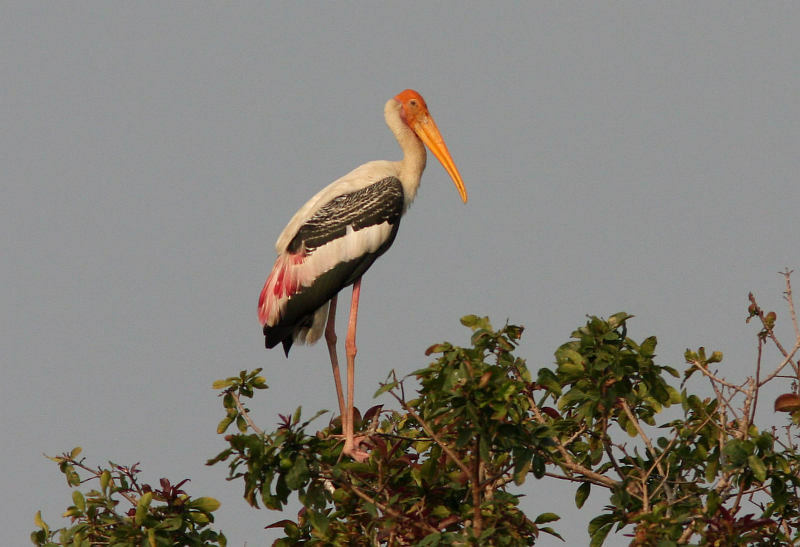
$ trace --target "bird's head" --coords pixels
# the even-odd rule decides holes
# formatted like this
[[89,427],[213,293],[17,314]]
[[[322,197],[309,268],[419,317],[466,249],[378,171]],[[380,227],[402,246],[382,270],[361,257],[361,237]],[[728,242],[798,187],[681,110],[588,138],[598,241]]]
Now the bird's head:
[[425,101],[419,93],[410,88],[393,97],[400,105],[400,115],[402,120],[420,139],[427,146],[440,162],[451,177],[463,201],[467,203],[467,194],[463,181],[434,120],[429,112]]

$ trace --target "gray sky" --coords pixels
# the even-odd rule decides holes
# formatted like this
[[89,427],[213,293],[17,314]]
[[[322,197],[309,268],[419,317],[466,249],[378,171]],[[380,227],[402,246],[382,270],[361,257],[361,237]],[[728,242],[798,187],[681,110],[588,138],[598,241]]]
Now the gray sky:
[[[288,361],[279,349],[265,352],[256,315],[257,296],[274,258],[273,242],[295,210],[320,188],[366,160],[400,158],[400,151],[382,119],[383,102],[405,88],[416,88],[426,99],[468,187],[470,202],[464,206],[439,162],[430,159],[419,194],[391,250],[363,278],[355,403],[364,408],[390,368],[403,374],[427,364],[424,348],[445,339],[464,345],[469,337],[457,318],[470,312],[527,325],[521,352],[533,370],[552,364],[552,353],[589,314],[634,313],[631,337],[659,336],[659,362],[683,368],[683,349],[703,345],[725,352],[725,375],[738,380],[754,368],[756,329],[744,323],[748,290],[785,319],[779,270],[800,266],[797,247],[800,153],[798,4],[705,3],[672,5],[549,3],[464,5],[460,3],[294,3],[227,7],[197,3],[18,2],[5,6],[0,23],[0,152],[3,188],[0,204],[2,381],[0,385],[2,544],[25,544],[37,509],[55,527],[71,496],[57,468],[42,457],[81,445],[91,462],[141,463],[146,480],[191,478],[190,494],[215,496],[223,503],[216,520],[233,545],[262,545],[274,537],[262,529],[282,515],[247,509],[240,484],[224,482],[225,467],[203,465],[225,445],[213,430],[223,413],[210,383],[246,368],[264,367],[270,389],[252,404],[255,419],[267,428],[301,403],[306,414],[337,407],[325,345],[294,349]],[[530,479],[523,507],[532,515],[552,510],[566,518],[555,525],[571,544],[587,544],[586,523],[608,500],[596,490],[582,513],[574,510],[573,491]]]

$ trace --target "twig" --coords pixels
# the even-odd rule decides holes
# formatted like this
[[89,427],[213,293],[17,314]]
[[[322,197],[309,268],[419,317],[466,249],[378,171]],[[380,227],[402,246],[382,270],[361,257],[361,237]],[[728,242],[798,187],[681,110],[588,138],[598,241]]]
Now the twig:
[[[667,475],[662,466],[657,452],[655,450],[649,438],[644,432],[641,427],[638,420],[631,410],[625,399],[620,399],[620,403],[629,420],[631,421],[648,449],[652,457],[656,462],[659,472],[662,476],[666,477]],[[665,483],[664,488],[667,499],[670,505],[674,502],[674,495],[671,488]]]
[[233,398],[240,415],[242,415],[248,425],[253,431],[259,435],[264,435],[264,431],[255,424],[250,417],[248,412],[241,403],[239,395],[235,389],[229,390],[229,392]]
[[445,443],[441,440],[425,421],[399,397],[392,391],[388,392],[400,403],[404,410],[410,414],[423,428],[427,434],[431,437],[436,444],[440,446],[445,453],[459,468],[467,476],[471,476],[471,471],[464,462],[460,460],[453,450]]
[[[679,538],[677,542],[679,544],[686,544],[691,537],[695,533],[690,523],[686,528]],[[692,519],[692,522],[696,521],[696,519]]]
[[[625,480],[626,476],[622,469],[620,467],[616,459],[613,454],[612,447],[610,443],[603,442],[604,439],[601,439],[605,452],[610,462],[613,466],[621,480]],[[604,438],[607,437],[608,420],[604,416],[602,426],[602,431]]]
[[373,498],[354,485],[352,480],[350,481],[337,481],[340,486],[346,490],[349,490],[365,501],[372,504],[385,513],[395,518],[405,521],[412,520],[415,525],[420,525],[428,531],[432,533],[437,533],[440,531],[426,522],[416,519],[410,519],[396,510],[384,504]]
[[778,369],[782,368],[787,362],[791,363],[796,375],[800,378],[800,368],[795,363],[791,362],[791,357],[800,345],[800,340],[796,343],[795,348],[791,353],[787,352],[774,333],[773,327],[767,321],[762,309],[757,304],[754,296],[751,292],[748,297],[756,310],[756,314],[759,318],[766,334],[773,342],[777,348],[785,358],[784,362]]
[[780,273],[784,276],[786,285],[785,298],[787,300],[791,318],[795,333],[796,338],[800,341],[800,325],[797,318],[792,293],[791,281],[790,277],[793,271],[787,269]]
[[[793,347],[790,352],[786,353],[781,346],[780,348],[785,356],[784,360],[781,363],[773,372],[758,384],[759,387],[763,386],[773,378],[777,376],[786,365],[792,362],[792,359],[800,347],[800,338]],[[794,363],[792,363],[793,370],[795,367]],[[777,341],[774,338],[773,341]]]
[[481,465],[480,456],[480,435],[477,435],[474,443],[473,464],[471,484],[473,509],[473,528],[476,537],[480,537],[482,530],[481,497],[481,490],[480,469]]
[[[594,483],[610,488],[617,486],[619,481],[615,481],[604,475],[595,472],[575,462],[559,438],[553,435],[551,439],[555,444],[564,461],[558,463],[558,465],[583,476],[584,480],[589,479]],[[538,406],[531,395],[526,395],[537,422],[545,425],[547,422]]]
[[751,415],[750,413],[749,423],[754,423],[756,410],[758,402],[759,388],[761,386],[760,379],[762,358],[763,342],[759,337],[758,343],[755,384],[755,388],[753,402],[751,409]]
[[710,372],[696,360],[689,361],[693,366],[699,370],[706,376],[713,381],[738,392],[745,393],[745,391],[742,387],[732,384]]

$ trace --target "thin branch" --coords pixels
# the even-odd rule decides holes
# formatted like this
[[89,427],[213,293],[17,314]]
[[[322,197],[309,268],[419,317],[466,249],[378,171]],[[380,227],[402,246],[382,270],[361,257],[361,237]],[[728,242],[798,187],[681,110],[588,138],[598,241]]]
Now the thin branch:
[[[690,525],[686,527],[684,531],[679,538],[677,542],[679,544],[686,544],[695,532],[690,523]],[[692,519],[693,524],[697,519]]]
[[228,391],[232,396],[236,405],[238,411],[243,417],[248,425],[253,431],[259,435],[264,435],[264,431],[257,426],[251,419],[247,410],[242,404],[240,400],[238,392],[235,390]]
[[739,424],[739,428],[740,438],[744,439],[754,419],[754,410],[757,400],[758,391],[756,382],[752,377],[748,377],[747,380],[748,388],[747,388],[745,400],[741,408],[742,412],[742,417]]
[[758,342],[755,384],[754,398],[749,419],[749,423],[754,423],[757,406],[758,402],[759,388],[761,386],[760,379],[763,349],[763,341],[759,338]]
[[[619,483],[606,476],[595,472],[575,462],[558,437],[552,435],[551,439],[555,444],[564,461],[555,463],[571,471],[581,474],[586,479],[591,479],[591,482],[610,488],[614,487]],[[547,422],[538,406],[535,402],[530,394],[526,395],[534,413],[535,419],[542,424],[546,424]]]
[[437,533],[440,531],[423,520],[416,519],[412,519],[373,498],[352,483],[354,482],[352,481],[337,481],[340,486],[346,490],[349,490],[365,501],[372,504],[385,513],[395,518],[405,521],[411,520],[415,525],[419,525],[431,533]]
[[[776,377],[787,364],[791,363],[793,358],[795,354],[800,348],[800,338],[793,347],[790,352],[786,353],[784,352],[785,357],[781,364],[768,376],[758,384],[759,388],[768,382],[773,378]],[[793,370],[795,367],[794,363],[792,363]],[[781,350],[783,353],[783,349],[781,346]],[[774,338],[773,341],[777,341]]]
[[753,294],[749,293],[749,298],[756,310],[756,314],[759,318],[766,334],[773,342],[776,347],[785,358],[784,363],[778,368],[782,368],[787,363],[791,363],[796,375],[800,378],[800,370],[796,364],[791,361],[791,357],[800,345],[800,340],[798,340],[793,351],[791,353],[787,352],[774,333],[773,327],[767,321],[763,311],[758,305]]
[[586,476],[580,476],[580,477],[565,475],[560,475],[555,473],[549,472],[545,472],[544,475],[553,478],[573,482],[577,482],[581,483],[588,482],[598,486],[609,487],[609,485],[604,482],[599,481],[592,477]]
[[373,434],[378,437],[393,439],[401,440],[411,442],[428,442],[433,440],[432,438],[423,436],[417,437],[411,437],[390,433],[377,433],[377,432]]
[[453,450],[445,443],[441,440],[425,421],[401,399],[392,391],[388,392],[400,403],[404,410],[410,414],[423,428],[427,434],[431,437],[436,444],[440,446],[445,453],[459,468],[467,476],[471,476],[471,471],[464,462],[460,460]]
[[[660,462],[658,459],[658,454],[655,450],[649,438],[642,429],[638,420],[631,410],[625,399],[620,399],[620,403],[628,418],[633,424],[649,451],[653,459],[657,461],[657,465],[659,472],[662,476],[666,477],[667,475]],[[674,503],[674,495],[671,488],[665,483],[664,488],[669,504]]]
[[787,300],[791,318],[795,333],[796,339],[800,340],[800,325],[796,313],[792,293],[791,281],[790,277],[793,271],[787,269],[780,273],[784,276],[786,285],[785,298]]
[[732,384],[710,372],[696,360],[693,360],[689,362],[697,369],[714,382],[718,383],[732,390],[739,391],[737,392],[745,393],[745,391],[742,387]]
[[472,460],[473,467],[471,475],[471,483],[473,510],[473,528],[476,537],[480,537],[482,530],[481,495],[480,464],[481,466],[480,453],[480,435],[478,435],[475,440],[474,446],[473,461]]

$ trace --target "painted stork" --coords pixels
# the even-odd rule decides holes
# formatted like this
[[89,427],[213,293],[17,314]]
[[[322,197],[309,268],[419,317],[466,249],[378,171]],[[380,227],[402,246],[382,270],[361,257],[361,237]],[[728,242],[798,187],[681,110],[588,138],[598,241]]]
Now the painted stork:
[[[325,333],[335,382],[345,441],[343,452],[361,462],[367,457],[354,438],[353,424],[354,372],[357,315],[362,276],[375,260],[391,246],[399,227],[400,219],[415,198],[426,163],[426,145],[442,164],[452,179],[463,201],[468,199],[462,179],[422,96],[414,90],[405,90],[387,102],[384,109],[386,123],[395,136],[403,152],[402,161],[372,161],[360,166],[321,190],[296,212],[276,242],[277,259],[259,296],[258,313],[268,349],[281,343],[287,356],[293,343],[314,343]],[[335,317],[338,292],[353,284],[348,330],[345,344],[347,361],[347,401],[345,406],[336,349]]]

